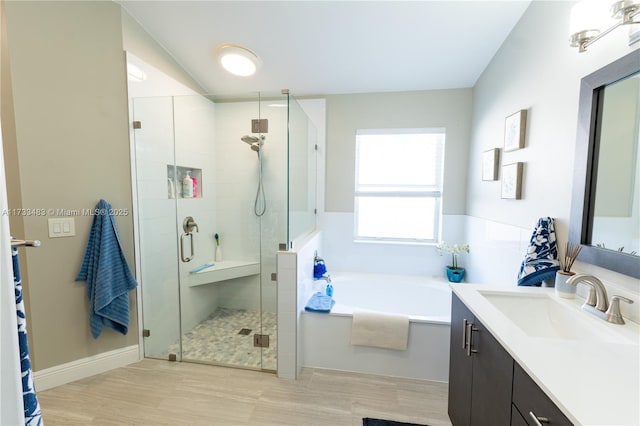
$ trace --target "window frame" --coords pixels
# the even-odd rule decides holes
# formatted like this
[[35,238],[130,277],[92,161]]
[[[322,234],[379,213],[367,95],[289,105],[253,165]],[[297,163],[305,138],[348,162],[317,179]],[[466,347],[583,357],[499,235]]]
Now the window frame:
[[[432,128],[408,128],[386,129],[356,129],[355,158],[354,195],[354,220],[353,241],[357,243],[372,243],[418,245],[435,245],[440,239],[441,233],[443,197],[445,153],[446,141],[446,128],[442,127]],[[439,159],[435,159],[435,164],[440,170],[436,177],[437,181],[435,185],[423,190],[415,189],[416,185],[381,184],[371,185],[378,188],[391,187],[398,189],[389,191],[379,190],[362,191],[362,185],[358,183],[360,164],[360,150],[361,144],[360,137],[370,135],[387,135],[391,137],[404,134],[440,134],[441,138],[437,143]],[[359,204],[358,199],[362,197],[387,198],[397,197],[401,198],[430,199],[434,200],[433,238],[378,237],[364,236],[358,235]]]

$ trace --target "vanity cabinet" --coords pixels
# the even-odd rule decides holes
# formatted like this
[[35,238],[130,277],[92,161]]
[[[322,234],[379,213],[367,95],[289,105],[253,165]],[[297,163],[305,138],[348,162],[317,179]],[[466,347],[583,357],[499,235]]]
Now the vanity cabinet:
[[[569,426],[573,424],[566,417],[519,365],[518,363],[514,363],[513,384],[513,404],[514,408],[524,420],[526,425],[535,426],[539,424],[533,419],[538,417],[538,422],[547,425]],[[523,424],[511,422],[513,424]]]
[[452,311],[450,353],[449,396],[448,413],[454,426],[479,425],[509,425],[511,417],[511,399],[513,376],[513,361],[510,356],[484,326],[454,294],[452,298]]
[[454,293],[452,299],[448,409],[448,414],[454,426],[505,425],[519,426],[554,425],[563,426],[572,424],[558,408],[513,359],[501,345]]

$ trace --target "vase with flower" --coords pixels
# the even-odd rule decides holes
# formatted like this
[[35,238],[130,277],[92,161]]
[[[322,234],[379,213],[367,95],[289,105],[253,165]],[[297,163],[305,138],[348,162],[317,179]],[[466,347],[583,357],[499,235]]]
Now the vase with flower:
[[436,248],[440,256],[445,251],[452,255],[452,265],[447,265],[446,270],[448,281],[457,283],[461,282],[465,274],[465,268],[459,266],[458,261],[458,256],[463,252],[469,253],[470,249],[468,244],[456,244],[450,245],[443,241],[436,246]]
[[564,254],[558,256],[560,268],[556,273],[555,284],[555,292],[557,296],[565,298],[575,298],[577,287],[567,283],[567,279],[576,274],[571,269],[581,249],[581,245],[574,244],[567,242],[565,247]]

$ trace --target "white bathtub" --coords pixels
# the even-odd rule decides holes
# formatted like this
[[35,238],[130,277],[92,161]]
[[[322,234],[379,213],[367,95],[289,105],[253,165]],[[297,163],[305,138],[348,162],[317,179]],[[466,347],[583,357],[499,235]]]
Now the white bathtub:
[[[441,381],[448,381],[451,291],[445,278],[354,273],[331,273],[334,296],[336,303],[330,314],[304,313],[301,324],[303,366]],[[366,310],[407,315],[410,321],[408,350],[404,351],[349,345],[353,309]],[[326,284],[315,282],[315,291]]]

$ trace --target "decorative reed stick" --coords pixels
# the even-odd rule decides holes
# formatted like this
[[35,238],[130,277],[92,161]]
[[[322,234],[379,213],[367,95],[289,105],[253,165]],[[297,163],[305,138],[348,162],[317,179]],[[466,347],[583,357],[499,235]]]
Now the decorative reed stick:
[[571,269],[578,255],[581,250],[581,246],[578,244],[573,244],[567,241],[565,248],[565,252],[563,256],[559,256],[559,260],[560,266],[562,271],[567,272],[571,272]]

